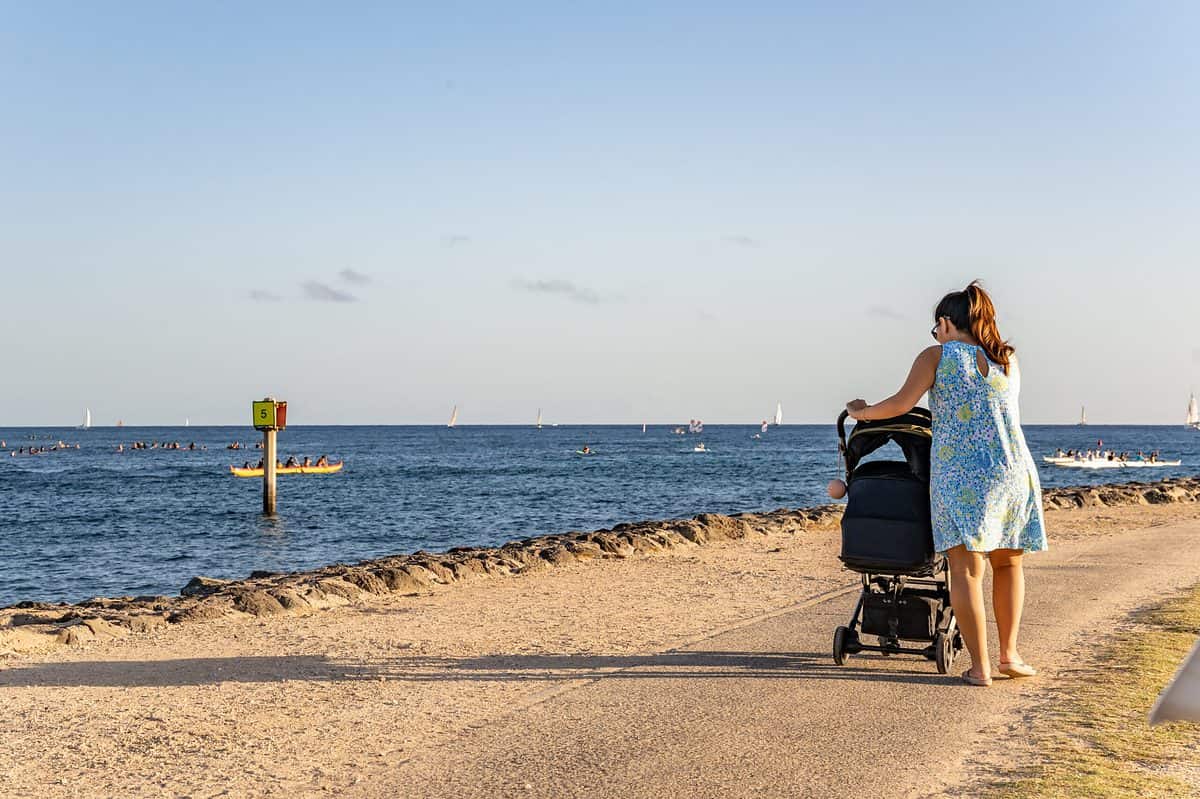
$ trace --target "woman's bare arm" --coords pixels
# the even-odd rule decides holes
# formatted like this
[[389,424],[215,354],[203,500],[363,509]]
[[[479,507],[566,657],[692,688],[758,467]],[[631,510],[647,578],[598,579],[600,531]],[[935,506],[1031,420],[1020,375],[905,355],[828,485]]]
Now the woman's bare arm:
[[915,406],[920,399],[933,385],[941,355],[941,345],[934,345],[923,350],[917,357],[903,386],[895,394],[880,402],[872,405],[859,398],[847,404],[846,409],[851,417],[857,420],[884,419],[895,417],[905,413]]

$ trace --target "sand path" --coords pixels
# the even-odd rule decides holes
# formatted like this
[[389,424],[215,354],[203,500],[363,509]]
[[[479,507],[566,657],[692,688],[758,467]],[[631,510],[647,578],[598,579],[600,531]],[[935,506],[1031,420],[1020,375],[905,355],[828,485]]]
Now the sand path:
[[1020,724],[1019,712],[1080,647],[1133,607],[1196,580],[1200,572],[1200,506],[1072,510],[1051,514],[1054,550],[1030,559],[1025,653],[1047,672],[1037,681],[998,683],[989,691],[961,687],[920,659],[862,656],[837,669],[828,656],[832,630],[850,612],[853,577],[835,567],[836,533],[818,532],[751,538],[670,554],[572,566],[517,578],[486,578],[419,597],[382,597],[365,604],[299,617],[219,621],[0,661],[0,796],[662,796],[731,796],[928,795],[959,781],[975,757]]

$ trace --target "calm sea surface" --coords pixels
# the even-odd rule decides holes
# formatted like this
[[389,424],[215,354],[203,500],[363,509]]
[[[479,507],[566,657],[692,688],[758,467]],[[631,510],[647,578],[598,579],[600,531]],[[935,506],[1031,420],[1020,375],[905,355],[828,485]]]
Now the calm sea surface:
[[[280,476],[278,518],[261,516],[261,480],[233,478],[226,467],[259,458],[259,451],[231,452],[224,448],[230,441],[254,442],[253,431],[233,427],[0,429],[9,449],[64,440],[81,448],[16,458],[0,451],[0,606],[23,600],[74,601],[97,595],[175,593],[194,575],[241,578],[254,569],[288,571],[385,555],[470,545],[492,545],[528,535],[608,527],[624,521],[813,505],[828,501],[823,486],[838,470],[833,425],[776,427],[756,441],[757,426],[708,426],[702,435],[675,436],[669,426],[653,426],[643,435],[640,426],[480,427],[296,427],[279,434],[279,454],[346,459],[345,470],[332,476]],[[1087,428],[1028,426],[1026,436],[1037,459],[1055,447],[1088,447],[1098,439],[1119,450],[1160,449],[1165,457],[1184,459],[1181,468],[1089,471],[1041,466],[1045,486],[1152,479],[1195,474],[1200,463],[1200,433],[1177,427],[1093,426]],[[194,442],[208,450],[115,452],[118,444],[137,440]],[[596,452],[586,457],[574,454],[586,441]],[[692,452],[700,440],[712,451]]]

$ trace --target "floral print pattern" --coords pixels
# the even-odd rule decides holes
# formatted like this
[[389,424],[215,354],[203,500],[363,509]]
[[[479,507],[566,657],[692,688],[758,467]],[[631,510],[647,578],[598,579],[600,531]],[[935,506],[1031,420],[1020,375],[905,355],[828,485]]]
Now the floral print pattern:
[[987,552],[996,549],[1046,550],[1047,546],[1039,476],[1020,427],[1018,405],[1020,378],[1015,357],[1006,376],[1000,366],[989,362],[988,376],[981,374],[977,364],[978,347],[960,342],[942,344],[942,352],[930,398],[933,421],[931,504],[935,548],[941,553],[962,543],[971,551]]

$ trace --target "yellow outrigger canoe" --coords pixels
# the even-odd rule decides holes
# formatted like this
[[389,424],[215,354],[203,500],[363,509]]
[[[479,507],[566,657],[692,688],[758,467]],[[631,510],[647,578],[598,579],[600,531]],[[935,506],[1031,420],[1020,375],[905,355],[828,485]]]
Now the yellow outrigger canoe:
[[[330,474],[338,472],[343,468],[344,462],[340,461],[323,466],[293,467],[279,467],[275,470],[277,475],[294,474]],[[245,468],[235,467],[230,465],[230,472],[233,476],[246,478],[261,477],[265,474],[263,468]]]

